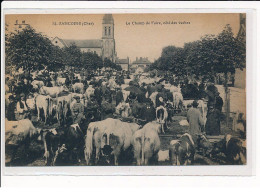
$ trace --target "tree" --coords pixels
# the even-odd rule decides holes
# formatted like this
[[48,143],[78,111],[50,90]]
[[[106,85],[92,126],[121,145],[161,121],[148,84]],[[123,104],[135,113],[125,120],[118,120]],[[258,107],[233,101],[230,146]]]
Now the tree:
[[50,57],[52,50],[52,45],[51,41],[40,33],[37,33],[32,27],[28,26],[21,31],[12,32],[6,40],[6,50],[7,64],[15,66],[16,69],[22,68],[24,70],[29,72],[29,73],[33,70],[37,70],[49,65],[51,60]]
[[70,45],[72,46],[66,47],[65,47],[64,51],[63,49],[64,54],[65,64],[68,66],[72,67],[81,68],[82,66],[82,54],[80,50],[80,48],[79,48],[74,44]]
[[97,54],[89,52],[85,53],[83,53],[82,56],[82,64],[85,69],[88,69],[95,70],[99,68],[102,68],[103,67],[103,63],[102,58],[97,55]]
[[104,61],[104,67],[109,67],[116,70],[122,70],[121,66],[119,65],[117,65],[110,60],[111,59],[105,58]]

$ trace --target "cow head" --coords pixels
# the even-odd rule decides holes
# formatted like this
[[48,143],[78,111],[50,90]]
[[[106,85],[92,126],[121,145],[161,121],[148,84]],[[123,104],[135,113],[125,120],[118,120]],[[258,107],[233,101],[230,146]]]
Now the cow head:
[[202,148],[202,149],[204,153],[204,154],[208,155],[206,154],[210,154],[214,146],[214,144],[210,142],[204,134],[199,134],[198,137],[197,142],[198,148]]

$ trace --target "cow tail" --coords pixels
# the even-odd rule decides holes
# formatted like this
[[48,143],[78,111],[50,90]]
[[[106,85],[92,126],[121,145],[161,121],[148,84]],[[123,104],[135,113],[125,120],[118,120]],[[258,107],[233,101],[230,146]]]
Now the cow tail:
[[84,152],[85,154],[85,158],[87,165],[89,164],[91,155],[92,155],[93,149],[93,140],[94,130],[94,126],[90,125],[92,124],[90,122],[88,129],[87,128],[87,133],[85,137],[85,148]]
[[144,156],[144,133],[142,136],[142,140],[140,141],[142,141],[141,146],[142,146],[141,153],[142,151],[141,156],[141,164],[144,164],[145,159]]

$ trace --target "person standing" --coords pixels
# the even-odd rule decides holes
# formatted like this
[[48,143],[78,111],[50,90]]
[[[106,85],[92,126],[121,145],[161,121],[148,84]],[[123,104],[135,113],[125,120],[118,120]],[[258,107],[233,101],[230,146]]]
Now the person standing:
[[71,111],[72,113],[73,123],[77,123],[79,124],[84,117],[84,105],[80,102],[80,98],[79,96],[75,96],[76,102],[72,107],[72,111]]
[[220,121],[221,113],[219,109],[213,107],[215,106],[211,105],[208,108],[207,117],[207,121],[205,126],[205,130],[207,135],[220,135]]
[[199,135],[204,131],[204,122],[201,113],[197,107],[198,107],[198,103],[195,99],[192,104],[192,108],[189,109],[187,113],[187,120],[189,124],[189,132],[193,139],[196,144],[198,136]]
[[10,103],[9,104],[7,108],[7,119],[10,121],[14,121],[16,120],[15,115],[16,104],[15,99],[13,95],[10,95],[9,98]]

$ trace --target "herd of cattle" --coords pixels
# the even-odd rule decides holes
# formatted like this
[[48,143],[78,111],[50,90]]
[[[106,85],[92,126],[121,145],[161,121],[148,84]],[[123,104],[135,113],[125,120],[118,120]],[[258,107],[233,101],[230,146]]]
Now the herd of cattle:
[[[107,118],[103,120],[95,121],[91,122],[87,125],[76,123],[69,125],[60,125],[66,118],[67,113],[76,101],[73,97],[79,96],[83,105],[87,106],[95,90],[90,84],[86,89],[82,82],[74,83],[69,89],[65,84],[66,78],[58,77],[51,87],[45,86],[44,82],[36,79],[32,81],[33,88],[37,91],[30,97],[26,101],[29,108],[37,111],[37,123],[41,120],[48,126],[48,118],[53,117],[53,111],[59,125],[53,129],[51,126],[41,128],[35,127],[31,120],[26,119],[15,121],[8,121],[6,118],[5,127],[6,150],[10,146],[16,150],[23,144],[24,153],[22,157],[25,160],[30,157],[30,145],[34,142],[43,143],[45,164],[54,166],[59,165],[72,165],[84,162],[87,165],[157,165],[158,161],[167,160],[173,165],[189,165],[193,163],[196,149],[198,149],[190,135],[186,132],[177,139],[171,140],[167,151],[161,151],[161,141],[159,134],[164,132],[164,128],[168,118],[167,108],[160,106],[156,107],[156,119],[143,125],[138,124],[133,121],[124,122],[121,118],[127,118],[131,112],[127,101],[131,91],[124,90],[134,78],[134,76],[129,79],[124,79],[124,84],[118,85],[113,77],[107,80],[102,77],[97,76],[96,81],[103,78],[102,86],[104,85],[113,91],[119,88],[123,94],[123,102],[118,104],[114,113],[120,114],[119,118]],[[221,152],[225,154],[230,164],[246,164],[246,150],[241,148],[245,148],[245,142],[228,134],[222,141],[216,143],[212,143],[203,135],[199,137],[199,145],[208,155],[217,154]],[[166,89],[172,93],[173,99],[171,102],[175,109],[187,109],[193,100],[184,100],[181,91],[180,87],[172,85],[164,81],[162,83]],[[146,75],[139,77],[139,85],[156,83],[160,78],[150,78]],[[10,164],[21,165],[20,157],[17,159],[15,151],[10,152],[5,154],[10,156]],[[199,107],[205,121],[207,109],[204,100],[198,100]],[[158,92],[155,91],[150,94],[146,92],[146,98],[150,98],[154,105],[158,102],[156,100]],[[8,92],[6,95],[6,106],[8,103]],[[42,150],[37,151],[42,153]]]

